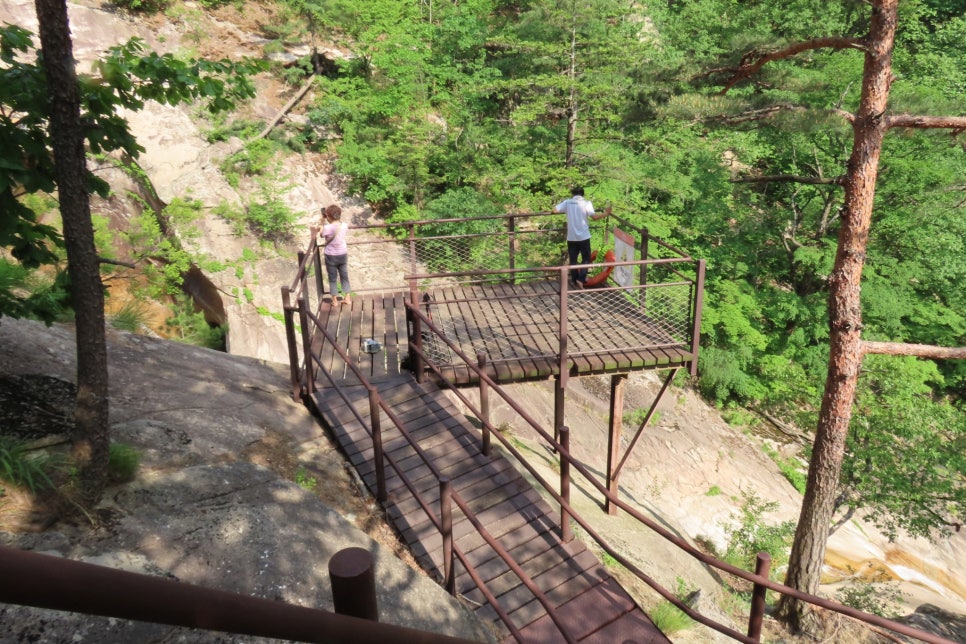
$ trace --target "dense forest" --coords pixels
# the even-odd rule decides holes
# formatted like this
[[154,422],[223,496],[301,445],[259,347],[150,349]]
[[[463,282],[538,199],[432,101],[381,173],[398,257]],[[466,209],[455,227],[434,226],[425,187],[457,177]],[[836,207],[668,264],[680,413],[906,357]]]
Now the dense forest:
[[[814,429],[829,357],[828,277],[834,260],[846,165],[852,148],[852,130],[839,113],[855,109],[862,80],[862,53],[856,50],[814,49],[773,63],[745,80],[733,76],[744,55],[820,38],[859,36],[868,30],[869,6],[861,1],[738,2],[733,0],[623,3],[610,0],[426,2],[291,2],[291,21],[277,28],[283,40],[308,27],[310,39],[342,47],[351,55],[321,77],[302,143],[331,149],[352,187],[387,221],[547,210],[574,184],[585,185],[591,201],[612,203],[620,215],[708,263],[699,386],[705,396],[739,418],[748,408],[804,430]],[[885,139],[862,286],[863,338],[954,347],[966,345],[966,216],[966,145],[958,132],[898,130]],[[966,363],[872,355],[864,359],[838,499],[840,518],[859,510],[892,534],[901,529],[924,535],[962,521],[966,464]],[[893,63],[892,112],[960,116],[966,94],[966,1],[912,0],[902,2]],[[336,132],[334,140],[314,141],[311,132]]]
[[[615,0],[414,2],[282,0],[280,20],[264,26],[267,54],[300,42],[345,54],[334,58],[305,57],[297,66],[274,69],[295,88],[313,79],[306,117],[256,137],[266,124],[226,120],[213,127],[211,137],[240,134],[250,142],[224,169],[251,171],[253,163],[281,148],[329,152],[350,188],[388,222],[548,210],[580,184],[593,202],[610,203],[621,217],[708,263],[698,389],[740,423],[763,417],[806,434],[815,429],[828,370],[830,335],[829,287],[845,202],[843,186],[854,144],[850,115],[857,111],[863,79],[863,42],[878,4],[854,0],[781,2],[706,0],[622,3]],[[861,286],[863,340],[966,347],[966,147],[961,130],[900,127],[887,132],[882,148]],[[858,512],[891,534],[931,535],[962,525],[966,495],[966,363],[871,353],[862,363],[836,503],[838,521]],[[966,0],[902,0],[891,63],[890,113],[963,116],[966,93]],[[35,224],[39,198],[25,193],[50,192],[53,182],[23,179],[37,167],[8,160],[42,158],[43,119],[13,120],[50,109],[38,77],[15,61],[28,36],[5,29],[0,47],[0,72],[21,80],[3,83],[0,143],[13,151],[0,161],[0,197],[6,200],[0,242],[26,267],[50,260],[30,255],[58,234]],[[93,152],[137,149],[112,119],[115,104],[135,108],[142,98],[172,102],[226,94],[243,99],[251,92],[191,80],[205,69],[169,57],[132,65],[140,50],[117,48],[101,67],[104,82],[83,85],[88,147]],[[0,316],[28,312],[6,282],[7,260],[0,264]],[[126,86],[128,76],[158,80],[169,89],[157,94]],[[127,0],[125,8],[143,11],[164,10],[165,3]],[[280,206],[261,203],[267,229]],[[779,49],[795,53],[752,65]],[[35,103],[24,102],[25,88],[36,88]]]

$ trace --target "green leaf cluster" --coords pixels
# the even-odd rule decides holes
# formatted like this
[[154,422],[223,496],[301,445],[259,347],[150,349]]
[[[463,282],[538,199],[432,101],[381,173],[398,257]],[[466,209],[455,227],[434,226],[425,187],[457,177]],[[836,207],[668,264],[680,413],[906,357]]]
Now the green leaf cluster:
[[[54,168],[47,124],[51,108],[44,70],[36,58],[31,34],[20,26],[8,25],[0,26],[0,247],[28,271],[44,266],[58,267],[64,242],[58,228],[40,219],[46,213],[30,195],[55,193]],[[134,159],[141,150],[119,109],[139,110],[148,99],[169,105],[196,101],[212,112],[232,109],[237,103],[255,95],[251,75],[265,66],[257,61],[230,61],[184,60],[170,54],[161,55],[146,51],[142,40],[134,39],[106,51],[96,64],[92,74],[79,76],[81,117],[87,149],[91,155],[125,154]],[[52,310],[48,299],[24,296],[5,288],[0,293],[0,315],[33,316],[51,320]],[[87,175],[88,189],[105,197],[110,193],[107,183],[89,171]],[[54,295],[59,302],[67,301],[60,295]]]
[[[840,181],[852,150],[852,131],[837,110],[853,110],[859,101],[863,56],[859,49],[809,51],[771,64],[721,95],[722,84],[744,55],[772,51],[791,43],[825,36],[860,37],[868,31],[869,6],[856,0],[771,3],[710,0],[624,4],[603,0],[510,4],[494,0],[414,4],[377,0],[364,5],[299,3],[354,53],[323,80],[310,113],[311,126],[335,135],[327,144],[353,189],[390,222],[513,211],[546,211],[577,182],[597,204],[610,200],[622,217],[708,262],[698,388],[721,406],[755,405],[805,429],[814,427],[828,367],[827,286],[836,251],[843,197]],[[966,347],[966,263],[962,179],[966,174],[966,149],[946,132],[890,132],[884,146],[862,293],[865,338]],[[893,368],[897,383],[877,377],[879,360],[871,360],[860,382],[860,410],[849,445],[854,468],[843,481],[843,497],[871,510],[882,525],[921,533],[961,516],[962,479],[943,475],[940,463],[958,464],[966,377],[963,361],[922,361],[930,376],[903,366]],[[966,81],[966,10],[961,3],[911,0],[901,3],[892,111],[935,115],[960,114]],[[920,475],[890,459],[885,446],[906,443],[926,464]],[[450,256],[473,257],[474,249],[441,246],[433,254],[443,266]],[[911,511],[914,502],[929,510]]]

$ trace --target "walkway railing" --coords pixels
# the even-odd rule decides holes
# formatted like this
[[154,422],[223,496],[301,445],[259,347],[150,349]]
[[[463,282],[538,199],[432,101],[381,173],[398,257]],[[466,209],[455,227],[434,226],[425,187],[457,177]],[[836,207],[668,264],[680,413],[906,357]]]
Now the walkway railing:
[[[412,323],[410,349],[419,364],[415,370],[418,375],[425,368],[436,374],[482,422],[480,452],[489,454],[493,435],[561,507],[561,539],[571,539],[570,521],[576,522],[599,547],[642,581],[697,622],[741,642],[759,643],[767,589],[893,632],[933,644],[956,644],[951,640],[771,581],[768,577],[769,555],[761,552],[755,573],[732,566],[700,551],[651,520],[609,490],[587,467],[569,453],[569,428],[559,426],[554,433],[540,426],[485,372],[486,357],[467,354],[427,312],[419,294],[429,286],[494,281],[512,284],[536,275],[556,275],[561,284],[559,334],[561,365],[568,354],[567,297],[579,297],[585,292],[568,290],[565,267],[544,265],[520,266],[519,235],[540,236],[558,228],[535,225],[525,230],[517,229],[517,217],[547,217],[548,212],[535,215],[494,217],[509,221],[507,231],[476,233],[472,235],[436,235],[427,241],[461,247],[456,241],[481,236],[502,239],[507,245],[504,257],[511,267],[494,270],[483,268],[445,273],[417,272],[416,267],[434,260],[436,251],[420,251],[424,242],[414,236],[421,226],[464,223],[470,220],[441,220],[382,226],[407,229],[402,243],[408,247],[409,274],[400,275],[411,296],[405,307]],[[700,562],[754,584],[754,593],[747,631],[743,633],[700,614],[659,584],[613,547],[569,504],[570,468],[576,470],[613,505]],[[293,396],[312,394],[317,377],[328,378],[334,389],[349,402],[339,387],[345,379],[333,377],[312,354],[312,338],[323,336],[335,348],[356,380],[368,389],[371,424],[365,422],[363,413],[353,412],[372,437],[379,501],[385,500],[385,465],[394,468],[453,551],[445,560],[459,559],[513,635],[519,634],[447,533],[451,525],[442,509],[438,517],[381,449],[381,412],[389,418],[440,479],[440,495],[444,508],[448,497],[464,512],[470,511],[415,444],[391,410],[314,315],[323,294],[320,264],[314,237],[305,253],[299,253],[299,271],[293,283],[282,289],[292,365]],[[625,266],[636,269],[640,302],[647,299],[645,288],[668,281],[690,283],[689,339],[694,357],[697,353],[704,265],[660,240],[648,237],[644,230],[635,246],[634,259],[610,262],[614,267]],[[487,403],[490,391],[495,392],[553,448],[560,457],[561,479],[558,492],[490,422]],[[478,377],[481,405],[477,406],[445,378],[443,368],[452,364],[452,356]],[[556,624],[561,624],[545,598],[471,514],[466,515],[485,539],[541,601]],[[433,338],[432,342],[447,349],[448,363],[443,364],[421,344],[424,336]],[[443,583],[452,588],[452,566],[447,563]],[[693,266],[692,276],[682,272],[681,266]],[[603,263],[594,263],[588,267],[602,269]],[[301,347],[295,339],[300,330]],[[459,250],[452,257],[464,257]]]
[[371,620],[198,586],[160,577],[129,572],[48,555],[0,547],[0,602],[206,630],[295,641],[337,644],[383,644],[387,642],[411,642],[425,644],[469,644],[468,640],[381,623]]
[[[567,642],[576,642],[575,638],[564,630],[560,616],[546,596],[526,573],[491,534],[457,491],[452,488],[448,478],[442,475],[432,460],[412,437],[403,423],[349,357],[346,352],[326,330],[320,319],[309,309],[304,298],[299,301],[299,311],[318,334],[333,346],[349,372],[349,378],[335,377],[311,351],[312,336],[307,336],[304,350],[316,367],[307,371],[329,382],[332,390],[341,397],[361,427],[365,428],[372,441],[376,479],[376,498],[381,504],[387,500],[386,479],[386,465],[390,466],[412,495],[439,533],[445,545],[443,578],[442,583],[450,594],[456,595],[454,557],[458,559],[486,599],[513,636],[520,640],[520,632],[498,602],[465,554],[455,543],[453,536],[452,504],[456,506],[488,545],[531,592],[544,608]],[[384,452],[382,422],[383,414],[406,440],[439,483],[440,511],[434,510],[393,457]],[[364,386],[368,393],[368,413],[364,414],[354,406],[344,389],[353,382]]]
[[[765,591],[770,590],[896,633],[934,644],[956,644],[952,640],[789,587],[769,579],[770,554],[759,553],[755,572],[751,573],[705,554],[654,521],[610,491],[586,465],[572,456],[569,445],[569,427],[558,427],[559,440],[538,423],[507,394],[501,386],[486,374],[481,355],[473,360],[452,343],[448,348],[458,356],[466,368],[473,370],[479,379],[479,406],[470,400],[461,389],[450,385],[450,389],[482,424],[481,452],[489,453],[491,437],[495,436],[503,446],[530,474],[543,490],[559,504],[561,517],[560,532],[563,539],[571,539],[570,520],[576,522],[597,545],[639,579],[694,620],[737,641],[753,644],[759,643],[765,607]],[[706,565],[752,583],[754,588],[747,632],[742,633],[700,614],[667,589],[663,587],[612,546],[570,503],[571,467],[581,474],[605,499],[690,556]],[[495,393],[560,456],[560,472],[559,491],[536,470],[519,450],[492,425],[489,416],[489,392]],[[448,342],[434,322],[420,310],[407,304],[409,311],[424,330],[433,334],[442,342]],[[433,363],[431,356],[417,348],[421,359],[427,367],[441,375],[439,366]]]

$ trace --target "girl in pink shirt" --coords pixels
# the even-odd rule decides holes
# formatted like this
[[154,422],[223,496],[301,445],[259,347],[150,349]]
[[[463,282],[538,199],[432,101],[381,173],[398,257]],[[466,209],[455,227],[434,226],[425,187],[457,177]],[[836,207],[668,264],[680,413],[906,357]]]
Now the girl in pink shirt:
[[351,290],[348,276],[347,257],[347,240],[348,224],[341,222],[341,208],[337,205],[333,204],[322,210],[322,221],[323,225],[321,233],[325,241],[324,252],[325,264],[329,282],[329,290],[333,304],[337,298],[337,278],[343,294],[342,304],[351,304],[350,295]]

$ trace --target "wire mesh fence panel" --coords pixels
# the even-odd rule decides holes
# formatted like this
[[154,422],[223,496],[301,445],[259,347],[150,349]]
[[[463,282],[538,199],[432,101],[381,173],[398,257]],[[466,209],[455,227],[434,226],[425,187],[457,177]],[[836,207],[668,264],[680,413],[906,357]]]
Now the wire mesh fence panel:
[[569,345],[571,354],[649,350],[664,347],[687,347],[691,336],[690,322],[691,318],[690,283],[642,287],[593,289],[571,292],[568,301]]

